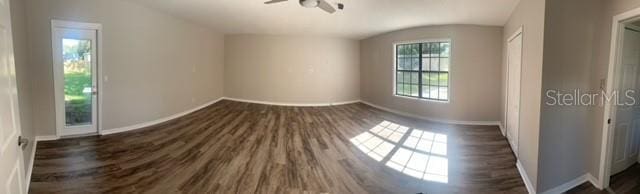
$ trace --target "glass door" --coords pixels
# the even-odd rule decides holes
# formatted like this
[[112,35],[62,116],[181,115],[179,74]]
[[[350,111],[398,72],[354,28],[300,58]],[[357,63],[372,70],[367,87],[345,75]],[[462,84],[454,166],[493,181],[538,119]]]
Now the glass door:
[[63,28],[56,28],[54,31],[54,63],[56,103],[58,130],[60,136],[64,136],[86,134],[97,133],[97,94],[98,90],[96,82],[97,73],[96,38],[97,32],[94,30],[86,30]]

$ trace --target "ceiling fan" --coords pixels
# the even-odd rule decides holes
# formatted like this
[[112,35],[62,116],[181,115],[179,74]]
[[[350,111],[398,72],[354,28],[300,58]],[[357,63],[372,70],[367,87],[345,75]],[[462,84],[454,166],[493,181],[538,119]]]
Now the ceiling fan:
[[[336,9],[329,3],[324,0],[299,0],[300,5],[307,8],[319,8],[327,12],[332,14],[332,13],[336,12]],[[283,2],[288,1],[289,0],[271,0],[263,3],[266,4],[271,4]],[[339,10],[343,10],[345,6],[341,3],[336,3],[336,5]]]

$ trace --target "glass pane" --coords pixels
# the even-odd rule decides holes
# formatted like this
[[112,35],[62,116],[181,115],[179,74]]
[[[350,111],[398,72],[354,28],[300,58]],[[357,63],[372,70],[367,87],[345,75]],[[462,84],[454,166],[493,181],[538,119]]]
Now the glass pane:
[[448,86],[448,73],[440,73],[438,76],[438,80],[439,86]]
[[439,58],[432,58],[430,59],[431,63],[430,61],[431,65],[431,71],[438,71],[440,70],[439,65]]
[[419,89],[418,85],[410,85],[411,87],[411,96],[415,96],[418,97],[419,95]]
[[437,99],[446,100],[448,99],[448,88],[446,87],[440,87],[439,90],[439,98]]
[[438,77],[438,73],[429,73],[429,78],[428,76],[429,81],[429,85],[433,86],[437,86],[439,82]]
[[403,85],[400,83],[396,83],[396,92],[397,94],[401,94],[401,92],[403,89]]
[[412,58],[412,70],[418,71],[420,66],[419,63],[420,62],[419,58]]
[[429,74],[427,73],[422,73],[422,84],[425,85],[429,85],[429,80],[428,78]]
[[419,57],[419,44],[412,44],[411,47],[411,56],[414,57]]
[[419,73],[415,72],[412,72],[411,75],[411,83],[414,84],[418,84],[419,82]]
[[411,94],[411,88],[409,84],[403,84],[403,95],[407,95],[407,96]]
[[434,57],[438,57],[440,53],[440,47],[439,43],[432,43],[431,46],[431,56]]
[[91,53],[91,41],[89,40],[63,39],[63,49],[62,57],[63,55],[65,107],[65,114],[66,126],[87,125],[92,123],[92,77],[91,62],[92,58]]
[[396,77],[396,83],[400,83],[403,82],[402,72],[397,72]]
[[429,58],[422,58],[422,69],[423,67],[422,71],[429,71],[430,69],[430,62]]
[[411,76],[410,72],[403,72],[404,83],[410,83],[411,81]]
[[440,56],[443,57],[449,57],[450,55],[450,43],[448,42],[442,42],[444,43],[440,43],[441,50],[440,51]]
[[423,86],[422,89],[422,97],[425,98],[430,98],[429,87],[430,86]]
[[440,58],[440,71],[449,71],[449,69],[450,59],[448,58]]
[[430,98],[434,99],[438,99],[439,95],[438,96],[439,92],[438,87],[430,86],[429,91]]

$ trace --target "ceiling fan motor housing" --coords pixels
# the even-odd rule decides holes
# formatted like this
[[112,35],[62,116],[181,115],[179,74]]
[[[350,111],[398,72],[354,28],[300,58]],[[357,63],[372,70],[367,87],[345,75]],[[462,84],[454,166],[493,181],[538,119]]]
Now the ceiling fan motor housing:
[[319,0],[300,0],[299,3],[304,7],[310,8],[314,8],[318,6],[319,4]]

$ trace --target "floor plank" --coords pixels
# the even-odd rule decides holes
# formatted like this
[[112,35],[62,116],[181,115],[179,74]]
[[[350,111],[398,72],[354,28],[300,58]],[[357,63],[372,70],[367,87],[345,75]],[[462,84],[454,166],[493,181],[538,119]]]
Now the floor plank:
[[39,142],[37,147],[30,189],[30,193],[527,193],[516,167],[516,161],[507,142],[496,126],[464,126],[439,124],[412,119],[380,110],[360,103],[326,107],[290,107],[262,105],[224,100],[186,116],[154,126],[126,133]]

